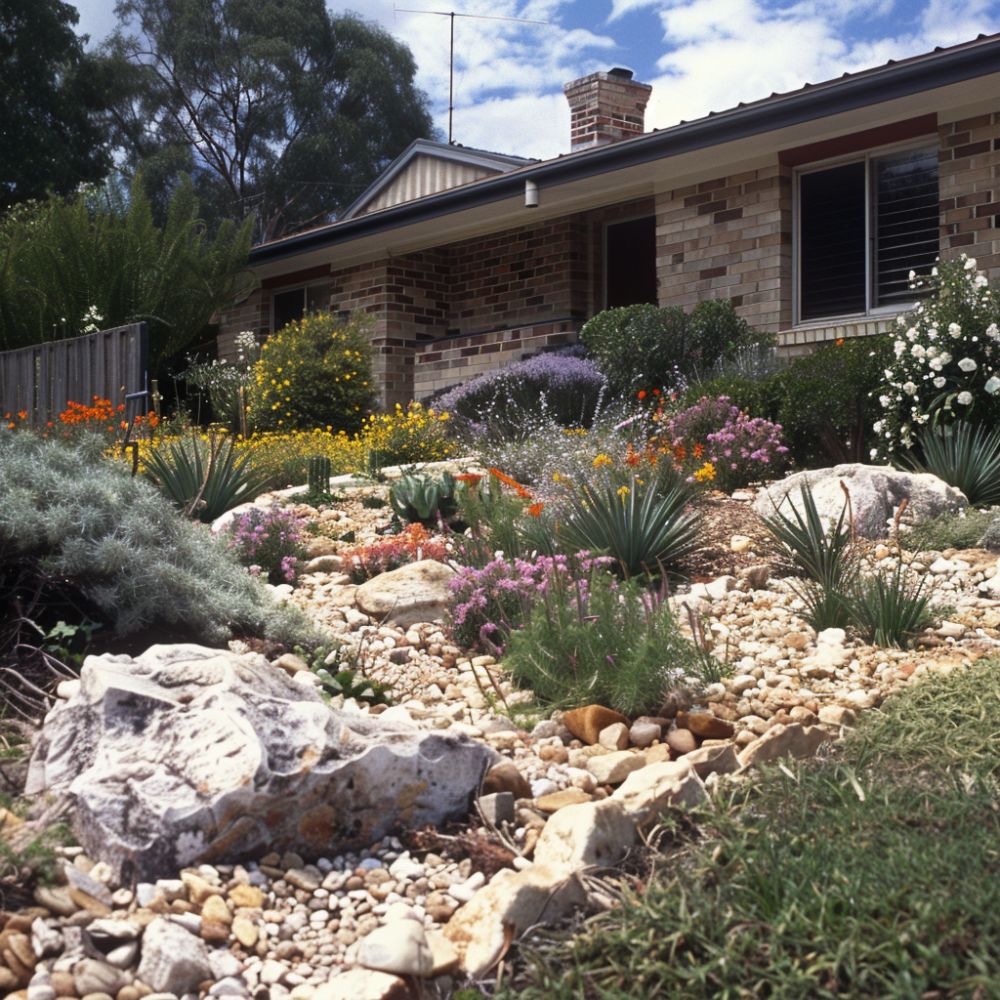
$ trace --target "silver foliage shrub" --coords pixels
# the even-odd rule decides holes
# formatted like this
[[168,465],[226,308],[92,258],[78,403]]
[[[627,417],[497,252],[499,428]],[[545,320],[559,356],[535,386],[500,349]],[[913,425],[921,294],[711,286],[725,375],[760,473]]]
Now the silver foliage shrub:
[[235,636],[260,636],[287,644],[312,637],[310,627],[297,609],[276,606],[260,582],[252,578],[204,527],[185,520],[151,484],[130,476],[124,464],[104,458],[97,442],[68,443],[19,432],[0,435],[0,604],[11,605],[16,588],[58,584],[62,592],[75,591],[97,613],[101,626],[118,639],[153,629],[158,639],[220,644]]

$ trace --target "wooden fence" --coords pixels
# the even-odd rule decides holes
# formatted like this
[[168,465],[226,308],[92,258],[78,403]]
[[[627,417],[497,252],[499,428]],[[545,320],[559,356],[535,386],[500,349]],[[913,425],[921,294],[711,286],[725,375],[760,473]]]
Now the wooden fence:
[[0,414],[27,413],[27,421],[34,426],[42,426],[66,409],[69,400],[90,405],[95,396],[118,405],[129,394],[145,390],[147,386],[149,343],[148,326],[144,323],[138,323],[73,338],[0,353]]

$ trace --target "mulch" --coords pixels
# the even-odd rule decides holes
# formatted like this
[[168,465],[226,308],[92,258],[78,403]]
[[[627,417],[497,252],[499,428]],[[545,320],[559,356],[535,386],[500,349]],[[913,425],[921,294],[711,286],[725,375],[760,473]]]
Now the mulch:
[[[753,500],[749,498],[750,491],[737,491],[737,498],[718,492],[703,493],[695,502],[694,508],[701,516],[700,545],[677,565],[677,569],[693,582],[708,582],[722,575],[738,575],[740,570],[761,562],[767,534],[760,519],[753,511]],[[732,551],[731,544],[733,535],[743,535],[751,538],[753,543],[748,550],[738,553]]]

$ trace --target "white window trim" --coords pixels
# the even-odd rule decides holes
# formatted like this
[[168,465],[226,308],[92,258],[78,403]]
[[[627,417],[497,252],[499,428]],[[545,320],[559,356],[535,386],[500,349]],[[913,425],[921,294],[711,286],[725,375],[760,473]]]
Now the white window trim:
[[[935,137],[930,135],[817,161],[794,169],[792,209],[793,215],[793,329],[814,329],[828,326],[832,323],[845,323],[889,317],[913,308],[918,300],[884,306],[873,306],[872,241],[873,208],[871,186],[871,161],[912,150],[938,149]],[[866,308],[863,312],[841,313],[805,320],[801,319],[801,219],[800,180],[802,176],[839,166],[859,162],[865,162],[865,201],[866,215],[865,244]]]

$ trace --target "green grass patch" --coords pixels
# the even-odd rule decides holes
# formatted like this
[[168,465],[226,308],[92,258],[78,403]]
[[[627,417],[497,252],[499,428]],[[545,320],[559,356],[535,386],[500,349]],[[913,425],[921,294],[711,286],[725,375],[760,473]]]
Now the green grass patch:
[[523,943],[516,968],[503,996],[522,1000],[647,997],[778,998],[1000,998],[1000,662],[986,661],[949,675],[933,677],[890,699],[881,712],[871,712],[835,755],[824,760],[770,767],[757,780],[719,795],[713,805],[696,817],[701,834],[662,856],[645,893],[630,892],[622,906],[563,930],[541,934]]

